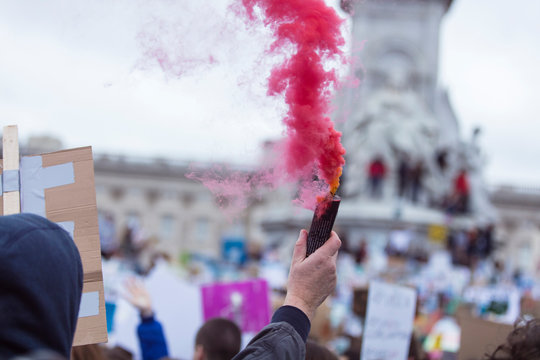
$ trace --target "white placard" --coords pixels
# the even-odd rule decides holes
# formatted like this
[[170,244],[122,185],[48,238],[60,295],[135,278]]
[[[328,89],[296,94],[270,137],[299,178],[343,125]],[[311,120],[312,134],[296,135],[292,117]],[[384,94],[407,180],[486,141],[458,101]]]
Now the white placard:
[[[168,348],[170,357],[176,359],[192,359],[195,347],[195,337],[198,330],[203,323],[201,292],[198,286],[193,285],[180,278],[173,269],[163,262],[158,262],[156,266],[145,280],[145,286],[151,297],[155,318],[162,325]],[[136,311],[124,299],[119,299],[115,315],[114,328],[110,343],[124,347],[134,354],[134,359],[142,359],[140,352],[140,346],[137,337],[137,327],[140,322],[140,318]]]
[[367,309],[363,337],[361,360],[407,360],[409,351],[410,341],[413,329],[413,325],[416,303],[416,293],[414,289],[380,282],[371,282],[369,288]]

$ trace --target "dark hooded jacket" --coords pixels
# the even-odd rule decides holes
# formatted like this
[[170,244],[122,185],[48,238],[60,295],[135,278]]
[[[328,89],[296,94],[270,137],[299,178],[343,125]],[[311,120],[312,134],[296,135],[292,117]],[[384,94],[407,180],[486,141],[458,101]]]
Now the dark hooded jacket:
[[311,326],[309,319],[300,309],[292,306],[282,306],[274,313],[271,323],[261,330],[240,353],[235,356],[232,360],[271,360],[275,359],[286,360],[304,360],[306,357],[306,342]]
[[42,217],[31,214],[0,216],[0,360],[40,350],[50,350],[69,359],[78,316],[83,280],[83,269],[78,249],[69,234],[57,225]]

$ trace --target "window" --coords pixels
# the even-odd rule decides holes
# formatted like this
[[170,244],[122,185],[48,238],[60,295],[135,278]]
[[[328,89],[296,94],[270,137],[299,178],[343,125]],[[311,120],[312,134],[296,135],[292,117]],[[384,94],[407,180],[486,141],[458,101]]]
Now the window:
[[169,214],[161,216],[160,227],[160,236],[165,239],[169,239],[170,238],[174,235],[175,225],[175,220],[173,216]]
[[118,201],[122,199],[124,195],[124,191],[123,189],[118,187],[115,187],[110,190],[111,192],[111,197],[116,201]]
[[195,239],[198,241],[204,242],[208,241],[208,239],[210,235],[210,222],[208,219],[204,218],[200,218],[196,220],[195,227]]
[[162,198],[166,200],[174,200],[176,197],[177,193],[173,190],[163,190],[161,193]]
[[127,187],[127,192],[130,196],[134,197],[138,197],[142,195],[143,194],[143,190],[141,188],[137,187],[129,187],[128,189]]
[[159,191],[155,190],[147,190],[145,194],[147,202],[151,205],[152,204],[156,203],[159,198],[160,194]]

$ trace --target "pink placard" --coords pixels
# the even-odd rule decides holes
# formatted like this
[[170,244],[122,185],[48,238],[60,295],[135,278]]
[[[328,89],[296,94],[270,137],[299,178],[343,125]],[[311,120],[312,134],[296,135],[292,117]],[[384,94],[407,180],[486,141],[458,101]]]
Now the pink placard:
[[233,321],[240,327],[243,332],[248,332],[257,333],[265,326],[269,324],[270,320],[271,310],[269,298],[269,289],[266,281],[262,279],[256,279],[241,282],[215,283],[201,286],[204,321],[216,317],[220,317],[229,319]]

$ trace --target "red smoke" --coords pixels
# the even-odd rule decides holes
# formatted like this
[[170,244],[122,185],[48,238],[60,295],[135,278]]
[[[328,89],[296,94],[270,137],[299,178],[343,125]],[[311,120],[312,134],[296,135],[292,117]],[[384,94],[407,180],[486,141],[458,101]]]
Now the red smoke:
[[[272,96],[283,95],[289,108],[284,122],[287,127],[284,152],[285,170],[292,179],[300,179],[305,185],[311,183],[314,174],[327,185],[322,193],[335,193],[338,187],[343,165],[345,151],[340,142],[341,134],[335,130],[329,116],[331,91],[337,84],[337,75],[334,69],[326,69],[328,61],[343,60],[344,56],[342,49],[344,42],[340,29],[343,20],[322,0],[241,0],[250,20],[255,21],[260,13],[264,25],[272,30],[275,39],[269,52],[282,52],[287,55],[282,63],[273,68],[268,81],[268,94]],[[312,204],[316,195],[322,195],[320,186],[308,186],[308,191],[301,189],[301,200],[306,205]]]

